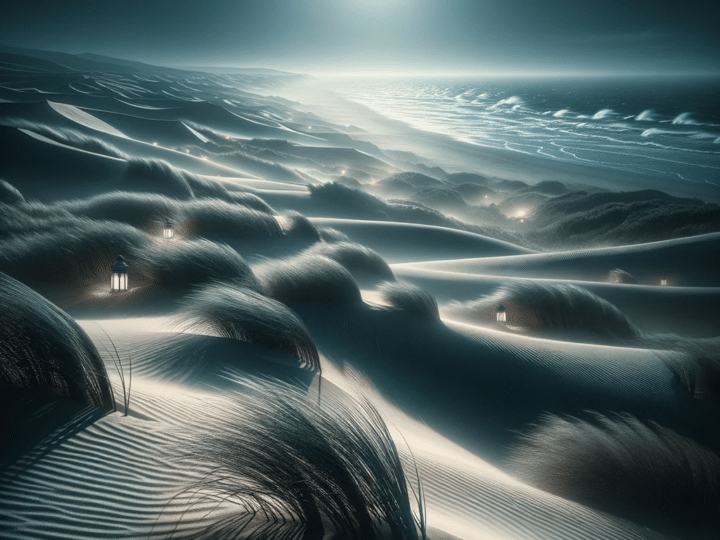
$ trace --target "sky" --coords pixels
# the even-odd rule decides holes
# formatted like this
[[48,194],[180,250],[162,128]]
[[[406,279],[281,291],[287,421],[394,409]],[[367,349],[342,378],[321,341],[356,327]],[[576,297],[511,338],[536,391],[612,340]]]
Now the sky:
[[167,0],[107,0],[90,2],[74,0],[5,0],[0,11],[0,44],[75,53],[89,52],[175,67],[227,66],[271,68],[313,74],[484,74],[697,73],[720,74],[720,2],[691,0],[212,0],[199,1]]

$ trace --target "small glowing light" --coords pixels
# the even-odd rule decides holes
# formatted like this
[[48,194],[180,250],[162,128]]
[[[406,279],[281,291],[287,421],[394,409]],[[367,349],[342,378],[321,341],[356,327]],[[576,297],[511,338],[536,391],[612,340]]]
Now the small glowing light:
[[128,289],[128,266],[124,261],[123,256],[117,256],[117,262],[112,266],[111,287],[111,293],[118,292],[126,292]]
[[202,160],[207,161],[208,158],[206,156],[202,156]]
[[344,168],[341,172],[342,175],[345,175],[346,174],[346,170]]
[[153,146],[158,146],[158,143],[157,142],[153,142]]
[[660,281],[660,285],[662,286],[666,286],[667,284],[667,279],[661,279]]
[[174,232],[171,223],[166,223],[164,228],[163,231],[163,238],[166,239],[172,239],[174,235]]
[[186,154],[188,154],[191,152],[189,151],[191,150],[187,149],[185,150]]
[[485,193],[484,198],[487,199],[488,197],[487,193],[486,195]]
[[231,138],[227,135],[225,135],[225,139],[228,140]]
[[311,130],[312,128],[312,126],[308,126],[308,130]]
[[524,223],[524,219],[522,217],[520,220],[521,223]]
[[506,310],[504,306],[503,305],[499,305],[497,309],[497,313],[496,318],[497,318],[497,322],[506,322]]

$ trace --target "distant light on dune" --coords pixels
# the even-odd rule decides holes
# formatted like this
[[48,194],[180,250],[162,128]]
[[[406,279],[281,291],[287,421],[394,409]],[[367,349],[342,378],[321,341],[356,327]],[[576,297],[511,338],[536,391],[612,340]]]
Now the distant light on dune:
[[346,174],[346,170],[344,168],[341,172],[342,175],[345,175]]
[[191,152],[189,151],[191,150],[187,149],[185,150],[186,154],[188,154]]
[[153,142],[153,146],[158,146],[158,143],[157,142]]

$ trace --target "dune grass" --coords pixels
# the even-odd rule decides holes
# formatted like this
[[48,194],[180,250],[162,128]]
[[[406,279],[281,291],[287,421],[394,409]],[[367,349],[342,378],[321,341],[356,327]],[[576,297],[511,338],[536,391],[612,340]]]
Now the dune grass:
[[263,285],[264,290],[268,296],[286,304],[290,304],[302,302],[318,302],[332,304],[353,303],[361,301],[361,295],[357,285],[351,274],[341,265],[325,257],[308,254],[304,254],[288,259],[270,262],[264,264],[256,269]]
[[182,310],[178,320],[185,331],[210,331],[220,336],[262,345],[272,349],[280,349],[292,355],[305,367],[320,371],[320,361],[318,352],[313,340],[303,322],[295,313],[282,303],[263,296],[252,290],[235,285],[221,284],[212,284],[200,288],[184,299]]
[[651,336],[646,339],[647,344],[654,347],[661,346],[674,352],[663,351],[659,356],[674,374],[690,395],[696,398],[709,398],[720,399],[720,338],[699,339],[691,340],[677,336]]
[[102,279],[109,284],[109,269],[117,255],[149,250],[149,240],[146,234],[133,227],[121,223],[106,221],[97,221],[79,218],[59,221],[51,219],[42,219],[39,227],[17,234],[0,242],[0,270],[26,283],[64,285],[72,284],[81,285],[89,280]]
[[379,290],[385,302],[391,306],[413,315],[429,321],[440,321],[438,305],[432,294],[425,290],[415,285],[405,282],[387,282],[382,285]]
[[3,320],[0,326],[0,387],[19,389],[47,388],[59,396],[66,396],[97,408],[114,408],[113,396],[104,364],[94,344],[72,318],[29,288],[0,272],[0,308],[3,313]]
[[449,304],[447,309],[451,313],[477,321],[490,323],[496,320],[496,310],[500,304],[506,308],[507,324],[524,330],[536,332],[556,332],[586,333],[606,340],[625,339],[634,339],[640,335],[640,331],[617,307],[583,288],[567,284],[548,284],[529,281],[518,281],[502,287],[492,294],[470,302]]
[[630,415],[603,416],[596,413],[592,421],[546,415],[540,425],[529,435],[524,436],[510,459],[510,467],[523,479],[544,490],[661,530],[681,535],[685,538],[711,538],[720,534],[720,455],[658,424],[645,424]]
[[[123,254],[131,268],[131,286],[182,288],[218,280],[232,280],[259,291],[260,285],[243,258],[232,247],[204,239],[186,240],[179,242],[160,242],[144,231],[122,222],[97,220],[73,216],[66,208],[81,211],[82,203],[72,203],[59,208],[36,204],[24,203],[18,207],[11,207],[0,220],[12,234],[0,238],[0,270],[32,286],[43,285],[62,287],[69,298],[88,293],[88,288],[109,284],[110,268],[118,255]],[[172,210],[172,201],[156,195],[118,194],[92,199],[99,204],[95,208],[92,203],[87,207],[99,212],[119,202],[117,213],[122,214],[140,200],[140,210],[128,211],[128,221],[146,221],[143,209]],[[276,225],[275,219],[264,214],[238,206],[240,214],[244,211],[263,216]],[[212,215],[213,204],[199,210]],[[218,230],[223,228],[216,223]]]
[[291,540],[299,539],[346,538],[413,540],[426,537],[423,504],[416,517],[411,506],[407,480],[394,443],[378,412],[369,403],[328,397],[320,408],[303,393],[288,385],[247,380],[243,383],[251,393],[240,395],[216,426],[201,429],[198,438],[190,438],[191,452],[183,458],[193,461],[202,460],[211,472],[200,481],[187,487],[196,504],[215,503],[219,512],[216,521],[210,513],[208,525],[189,537],[197,540],[224,537],[244,537]]
[[171,243],[169,245],[147,250],[133,250],[128,261],[136,263],[135,272],[141,273],[150,285],[185,290],[192,286],[220,280],[228,280],[256,290],[260,290],[260,284],[243,258],[229,246],[203,239]]
[[11,184],[4,180],[0,179],[0,203],[7,205],[12,205],[24,202],[25,200],[23,196],[20,191]]
[[21,121],[14,121],[13,123],[16,127],[29,130],[55,141],[68,146],[89,152],[110,157],[121,158],[125,159],[127,157],[125,153],[121,151],[113,145],[99,138],[88,135],[75,130],[64,128],[54,128],[46,125],[33,122]]
[[341,241],[332,243],[318,243],[309,248],[305,253],[321,255],[340,264],[350,272],[354,274],[357,273],[376,277],[382,279],[389,280],[393,280],[394,276],[389,266],[381,256],[376,252],[357,243]]
[[141,158],[130,158],[128,162],[126,171],[121,183],[121,187],[123,191],[152,192],[187,201],[194,196],[192,188],[188,179],[189,174],[161,160]]
[[282,231],[278,222],[273,216],[263,211],[253,209],[249,207],[214,199],[200,199],[181,205],[180,209],[183,220],[182,226],[188,235],[208,237],[217,236],[226,236],[235,239],[259,239],[280,236]]

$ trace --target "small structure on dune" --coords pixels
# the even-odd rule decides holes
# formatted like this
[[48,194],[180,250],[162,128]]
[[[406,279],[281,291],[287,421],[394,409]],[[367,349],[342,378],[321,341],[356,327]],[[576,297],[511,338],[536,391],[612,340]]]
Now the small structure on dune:
[[117,262],[112,266],[111,287],[111,293],[120,292],[126,292],[128,289],[128,266],[124,261],[124,256],[117,256]]
[[667,279],[663,278],[661,279],[660,280],[660,285],[663,286],[667,286]]
[[499,305],[497,309],[496,318],[497,322],[506,322],[506,309],[503,305]]
[[172,239],[174,235],[174,233],[172,223],[168,222],[166,222],[166,223],[163,230],[163,238],[166,239]]

